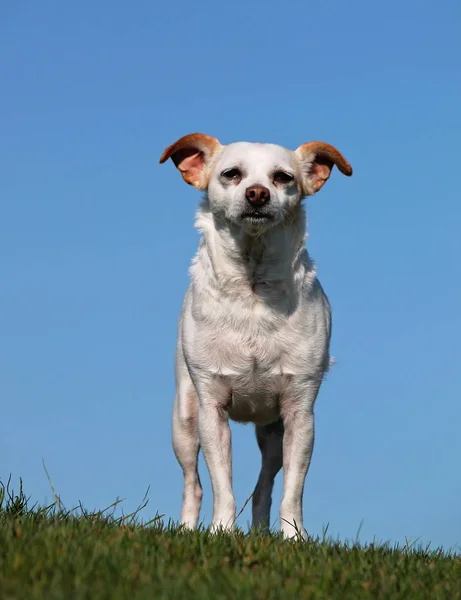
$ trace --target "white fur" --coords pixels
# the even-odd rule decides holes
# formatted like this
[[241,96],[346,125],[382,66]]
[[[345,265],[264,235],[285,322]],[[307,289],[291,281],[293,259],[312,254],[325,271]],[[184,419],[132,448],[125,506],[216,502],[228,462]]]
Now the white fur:
[[[283,465],[284,471],[283,497],[280,509],[281,530],[288,537],[305,536],[302,513],[303,486],[311,458],[314,440],[314,405],[324,374],[328,369],[331,325],[330,307],[305,247],[306,218],[301,202],[304,193],[309,193],[309,167],[314,157],[302,157],[297,153],[275,145],[242,143],[220,146],[205,166],[210,172],[207,192],[197,214],[197,226],[203,235],[191,268],[191,283],[185,298],[179,324],[175,371],[177,388],[173,413],[173,446],[184,473],[184,489],[181,523],[193,529],[198,523],[202,493],[197,467],[198,451],[202,449],[210,474],[214,495],[212,529],[233,528],[237,508],[232,490],[230,418],[236,421],[254,423],[262,458],[262,467],[253,497],[253,527],[268,528],[274,478]],[[244,190],[255,184],[266,186],[272,198],[265,208],[272,215],[269,221],[254,222],[241,216],[248,205]],[[241,168],[243,180],[234,184],[224,183],[221,174],[226,168]],[[278,169],[293,175],[293,183],[278,185],[273,181],[273,172]]]

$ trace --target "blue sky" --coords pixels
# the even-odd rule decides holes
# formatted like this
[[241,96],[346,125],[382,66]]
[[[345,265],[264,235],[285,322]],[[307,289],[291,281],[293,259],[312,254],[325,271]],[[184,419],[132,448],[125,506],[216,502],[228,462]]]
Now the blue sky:
[[[172,165],[157,165],[162,149],[187,132],[202,131],[227,142],[242,140],[275,142],[293,148],[315,138],[337,145],[355,168],[351,180],[335,172],[323,190],[307,203],[310,233],[308,246],[334,310],[332,352],[338,363],[322,387],[316,407],[318,437],[305,492],[305,525],[310,533],[319,534],[327,523],[333,536],[354,539],[362,521],[361,538],[402,542],[406,537],[449,547],[461,543],[460,497],[461,413],[461,323],[459,147],[461,128],[461,5],[457,2],[288,2],[170,3],[108,1],[69,3],[20,1],[3,6],[0,30],[0,209],[0,399],[0,479],[23,477],[26,490],[39,503],[51,498],[42,457],[65,504],[101,508],[123,496],[125,513],[135,508],[150,484],[150,500],[144,518],[160,513],[178,519],[183,482],[170,443],[170,416],[174,392],[173,361],[177,319],[188,280],[187,270],[199,240],[192,224],[200,193],[185,185]],[[239,507],[252,492],[260,460],[251,425],[233,425],[235,493]],[[205,523],[211,519],[211,486],[202,460]],[[282,489],[278,476],[272,517],[275,522]],[[239,520],[243,526],[250,518],[249,506]]]

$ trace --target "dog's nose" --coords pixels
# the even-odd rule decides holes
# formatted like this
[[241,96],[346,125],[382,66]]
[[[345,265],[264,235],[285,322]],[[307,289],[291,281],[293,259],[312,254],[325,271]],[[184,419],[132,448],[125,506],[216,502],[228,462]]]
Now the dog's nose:
[[256,207],[262,206],[270,200],[270,191],[265,187],[261,185],[254,185],[246,189],[245,196],[249,203]]

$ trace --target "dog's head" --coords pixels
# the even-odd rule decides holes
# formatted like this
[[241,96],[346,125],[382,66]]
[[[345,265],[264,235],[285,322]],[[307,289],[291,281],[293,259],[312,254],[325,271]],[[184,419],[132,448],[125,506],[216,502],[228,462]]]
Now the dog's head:
[[249,233],[257,234],[266,229],[285,221],[303,197],[315,194],[329,178],[334,164],[345,175],[352,176],[352,167],[337,149],[323,142],[310,142],[302,145],[295,151],[271,144],[240,142],[224,146],[215,138],[202,134],[190,134],[180,139],[166,149],[160,159],[160,164],[171,158],[186,182],[201,190],[206,190],[213,215],[220,221],[226,221],[241,227]]

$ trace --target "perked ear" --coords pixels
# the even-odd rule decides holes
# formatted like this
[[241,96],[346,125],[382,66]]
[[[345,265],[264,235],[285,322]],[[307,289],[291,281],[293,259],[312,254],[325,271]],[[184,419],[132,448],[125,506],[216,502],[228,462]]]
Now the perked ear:
[[331,145],[323,142],[313,141],[300,146],[295,152],[300,159],[302,166],[304,191],[307,195],[311,195],[319,191],[330,176],[334,164],[346,176],[352,176],[352,167],[339,151]]
[[204,134],[195,133],[184,136],[164,150],[159,162],[162,164],[171,158],[186,182],[201,190],[205,190],[208,185],[210,174],[209,164],[213,155],[222,147],[220,143],[216,138],[208,136]]

